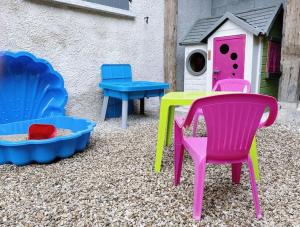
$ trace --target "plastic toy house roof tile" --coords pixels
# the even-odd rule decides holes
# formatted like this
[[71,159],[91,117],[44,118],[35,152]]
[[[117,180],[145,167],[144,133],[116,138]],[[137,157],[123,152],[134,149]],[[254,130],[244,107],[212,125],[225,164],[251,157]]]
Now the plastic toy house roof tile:
[[257,36],[260,35],[268,35],[271,29],[276,18],[282,10],[282,3],[280,5],[262,8],[253,9],[248,11],[232,14],[234,13],[227,12],[224,16],[220,17],[215,17],[200,19],[196,22],[184,39],[179,45],[192,45],[199,44],[202,42],[206,42],[208,37],[217,29],[228,20],[229,20],[236,24],[247,31],[252,33]]

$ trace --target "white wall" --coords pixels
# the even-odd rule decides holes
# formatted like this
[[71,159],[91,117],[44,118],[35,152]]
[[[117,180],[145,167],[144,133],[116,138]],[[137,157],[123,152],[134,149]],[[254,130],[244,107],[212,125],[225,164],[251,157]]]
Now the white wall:
[[[259,58],[256,58],[257,54],[259,53],[257,48],[255,51],[253,51],[254,45],[258,45],[254,43],[254,38],[253,34],[246,31],[230,21],[227,21],[209,37],[208,42],[208,51],[211,50],[211,57],[209,61],[208,59],[207,82],[207,90],[211,90],[212,88],[212,79],[213,57],[214,53],[213,48],[213,42],[214,38],[219,37],[237,35],[241,34],[245,34],[246,36],[245,58],[244,75],[244,79],[249,81],[250,82],[252,87],[252,91],[257,92],[257,84],[256,80],[260,77],[256,75],[258,71],[256,66],[253,67],[253,62],[258,62]],[[255,80],[251,79],[255,77]]]
[[[135,79],[158,81],[163,81],[163,43],[164,5],[163,0],[143,0],[133,1],[131,9],[136,16],[135,20],[121,18],[59,5],[47,4],[42,1],[8,0],[1,0],[0,5],[0,19],[1,23],[0,30],[0,50],[18,51],[22,50],[29,51],[39,57],[44,58],[51,62],[55,69],[61,73],[65,81],[65,85],[69,95],[69,101],[67,107],[67,114],[90,118],[94,120],[99,119],[101,103],[101,95],[98,85],[100,78],[100,65],[104,63],[128,63],[132,64]],[[149,104],[146,100],[146,110],[158,109],[158,99],[152,99]],[[144,17],[149,16],[149,24],[145,23]]]
[[185,54],[184,81],[184,91],[204,91],[206,90],[207,76],[207,70],[202,74],[198,76],[195,76],[188,72],[186,65],[188,56],[192,51],[200,49],[207,53],[207,45],[205,44],[201,44],[203,45],[196,45],[186,46],[185,49]]

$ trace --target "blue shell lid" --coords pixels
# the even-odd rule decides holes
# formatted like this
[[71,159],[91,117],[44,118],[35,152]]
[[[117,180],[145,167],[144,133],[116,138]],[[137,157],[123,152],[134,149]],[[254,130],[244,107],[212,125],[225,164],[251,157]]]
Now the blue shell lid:
[[64,81],[62,76],[58,72],[54,70],[51,64],[47,61],[36,57],[32,54],[28,52],[17,52],[1,51],[0,56],[0,124],[25,120],[65,115],[65,108],[68,98],[67,92],[64,86]]

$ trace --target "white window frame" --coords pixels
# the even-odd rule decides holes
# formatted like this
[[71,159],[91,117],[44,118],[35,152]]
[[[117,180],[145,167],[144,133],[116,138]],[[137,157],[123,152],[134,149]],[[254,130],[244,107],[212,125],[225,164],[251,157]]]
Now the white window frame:
[[84,9],[96,12],[103,13],[115,16],[128,18],[129,19],[134,19],[135,17],[135,15],[129,10],[121,9],[104,5],[81,0],[40,0],[43,1],[51,2],[53,3],[65,5],[78,8]]

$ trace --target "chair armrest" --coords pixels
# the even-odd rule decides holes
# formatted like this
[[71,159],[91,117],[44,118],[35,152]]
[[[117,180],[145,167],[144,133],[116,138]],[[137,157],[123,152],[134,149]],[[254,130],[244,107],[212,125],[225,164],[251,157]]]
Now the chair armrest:
[[179,116],[175,117],[174,121],[176,125],[180,128],[184,128],[183,127],[185,121],[185,118],[183,117],[177,117]]
[[276,105],[272,105],[268,107],[270,108],[269,114],[267,119],[259,124],[258,128],[268,127],[269,126],[273,124],[276,119],[278,112],[278,105],[276,102]]
[[[175,122],[179,128],[186,128],[190,127],[190,126],[193,122],[193,120],[195,116],[199,117],[200,116],[198,115],[203,113],[201,107],[203,100],[201,99],[196,99],[192,104],[186,116],[184,117],[177,117],[175,120]],[[200,103],[196,106],[195,107],[195,103]]]

